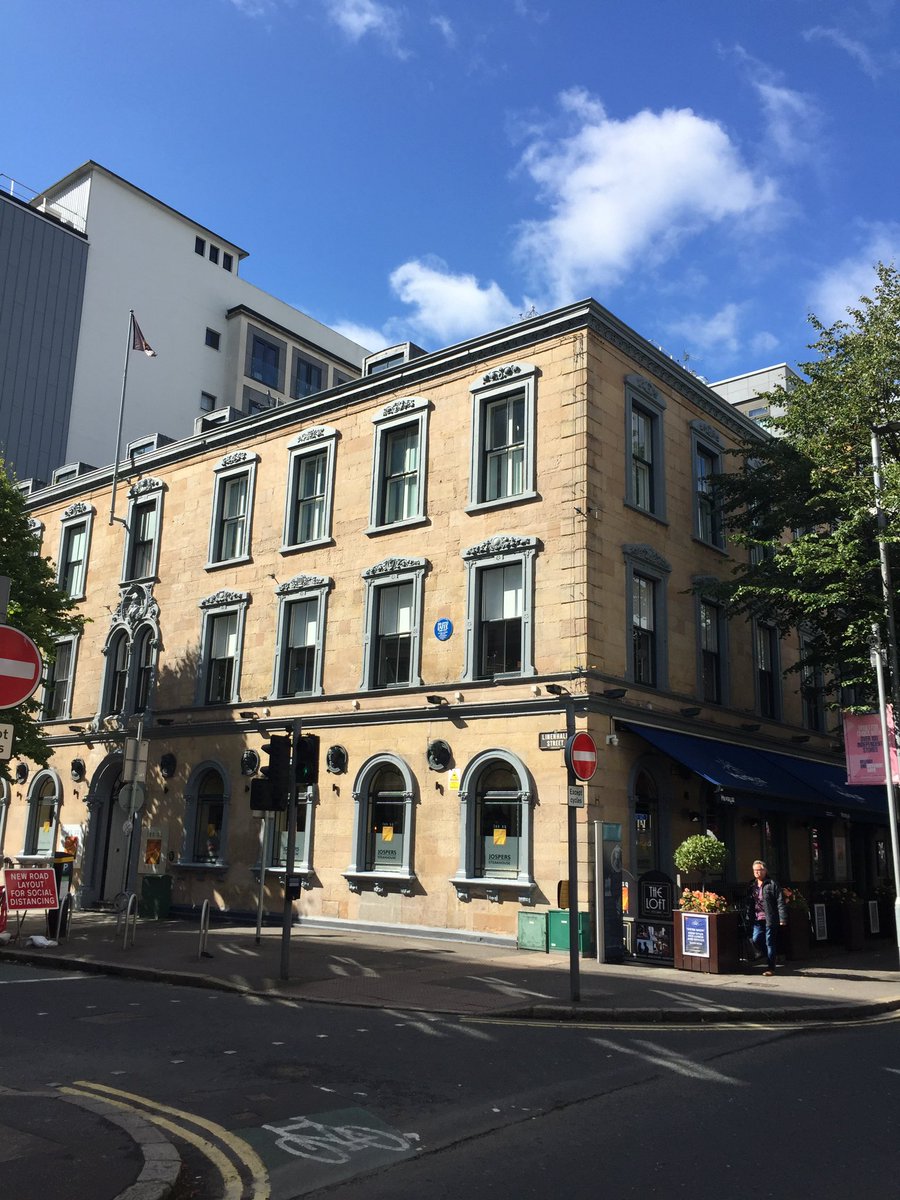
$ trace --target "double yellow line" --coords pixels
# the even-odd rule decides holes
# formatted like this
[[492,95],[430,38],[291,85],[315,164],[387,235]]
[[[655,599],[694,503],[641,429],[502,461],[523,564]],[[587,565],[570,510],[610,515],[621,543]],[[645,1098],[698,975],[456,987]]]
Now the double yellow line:
[[[270,1192],[268,1173],[262,1161],[249,1144],[220,1125],[193,1114],[132,1093],[89,1081],[75,1081],[73,1087],[62,1087],[58,1090],[69,1096],[103,1100],[115,1108],[138,1114],[172,1135],[187,1142],[203,1154],[218,1172],[223,1182],[223,1200],[269,1200]],[[230,1152],[231,1157],[206,1136],[193,1130],[190,1125],[208,1133]],[[249,1190],[244,1194],[244,1175],[248,1178]]]

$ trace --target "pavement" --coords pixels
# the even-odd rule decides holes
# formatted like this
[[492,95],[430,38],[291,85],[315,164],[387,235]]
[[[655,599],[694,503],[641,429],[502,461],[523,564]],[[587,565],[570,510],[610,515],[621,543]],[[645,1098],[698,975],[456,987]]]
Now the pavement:
[[[607,965],[582,955],[573,981],[568,952],[541,952],[500,945],[422,937],[299,924],[292,929],[284,980],[282,929],[265,926],[258,937],[253,926],[213,925],[203,941],[198,923],[181,920],[139,920],[127,929],[123,919],[106,913],[75,913],[66,939],[44,949],[25,945],[30,935],[45,932],[42,919],[28,918],[17,941],[0,949],[0,978],[4,962],[37,964],[45,968],[86,971],[307,1003],[334,1004],[445,1014],[474,1019],[628,1025],[814,1024],[870,1020],[900,1010],[900,955],[890,939],[869,939],[863,951],[849,952],[834,946],[814,947],[806,960],[780,964],[772,978],[762,976],[763,967],[744,964],[733,974],[713,975],[648,965]],[[48,1091],[25,1094],[0,1087],[0,1159],[4,1165],[4,1195],[28,1200],[29,1163],[50,1153],[66,1163],[66,1179],[81,1177],[70,1169],[89,1146],[94,1155],[101,1146],[123,1177],[103,1195],[87,1194],[83,1200],[162,1200],[173,1195],[180,1159],[170,1143],[141,1118],[124,1116],[105,1103]],[[26,1190],[6,1189],[19,1171]]]

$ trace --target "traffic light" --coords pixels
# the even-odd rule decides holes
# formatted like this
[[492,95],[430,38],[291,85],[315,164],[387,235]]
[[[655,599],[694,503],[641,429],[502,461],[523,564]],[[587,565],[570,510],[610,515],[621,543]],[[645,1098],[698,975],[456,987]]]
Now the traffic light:
[[294,774],[296,786],[302,790],[317,783],[319,776],[319,764],[320,740],[318,735],[309,734],[296,737],[294,748]]
[[[270,795],[270,807],[280,809],[287,808],[293,785],[291,777],[291,737],[273,735],[269,743],[264,743],[261,747],[262,754],[269,754],[269,764],[261,768],[260,773],[268,787],[255,789],[259,799],[263,798],[267,789]],[[251,802],[256,807],[253,798]],[[259,805],[261,809],[267,806]]]

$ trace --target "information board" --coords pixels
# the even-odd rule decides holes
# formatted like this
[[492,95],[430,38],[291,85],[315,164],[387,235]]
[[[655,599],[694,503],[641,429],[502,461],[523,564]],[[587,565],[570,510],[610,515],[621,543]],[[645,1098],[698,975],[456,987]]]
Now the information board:
[[7,869],[5,873],[6,900],[9,911],[49,910],[58,908],[58,899],[56,877],[54,868],[29,868],[25,869]]

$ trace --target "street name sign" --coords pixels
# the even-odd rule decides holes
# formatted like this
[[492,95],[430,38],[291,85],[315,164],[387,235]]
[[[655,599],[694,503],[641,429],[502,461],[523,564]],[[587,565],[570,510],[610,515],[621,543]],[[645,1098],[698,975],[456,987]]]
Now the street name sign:
[[551,731],[539,732],[539,749],[543,751],[556,750],[564,749],[568,734],[563,730],[558,731]]
[[11,626],[1,625],[0,630],[0,710],[17,707],[32,695],[41,681],[43,664],[39,649],[28,636]]

